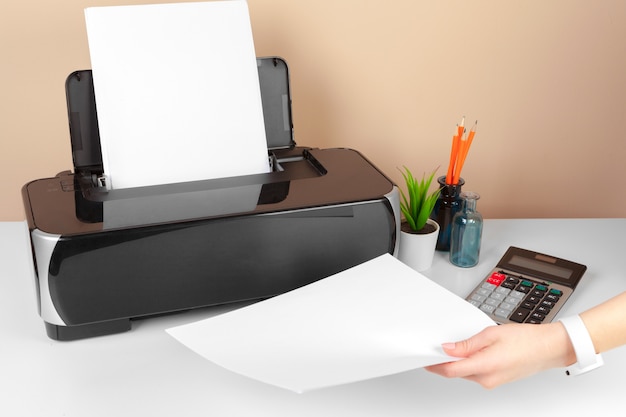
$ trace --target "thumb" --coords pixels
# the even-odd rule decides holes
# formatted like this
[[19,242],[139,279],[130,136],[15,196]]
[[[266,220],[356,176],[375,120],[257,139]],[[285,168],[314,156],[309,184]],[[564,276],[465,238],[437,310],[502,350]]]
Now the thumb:
[[444,352],[450,356],[463,358],[470,356],[482,348],[476,342],[476,336],[468,339],[461,341],[453,343],[443,343],[442,346]]

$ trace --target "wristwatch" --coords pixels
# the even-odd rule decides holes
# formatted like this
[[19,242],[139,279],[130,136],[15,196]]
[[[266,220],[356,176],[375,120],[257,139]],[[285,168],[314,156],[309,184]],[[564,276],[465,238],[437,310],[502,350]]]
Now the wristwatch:
[[568,334],[576,355],[577,362],[566,368],[566,375],[580,375],[602,366],[604,362],[601,354],[596,354],[594,346],[588,331],[579,315],[575,315],[562,318],[559,320],[565,328]]

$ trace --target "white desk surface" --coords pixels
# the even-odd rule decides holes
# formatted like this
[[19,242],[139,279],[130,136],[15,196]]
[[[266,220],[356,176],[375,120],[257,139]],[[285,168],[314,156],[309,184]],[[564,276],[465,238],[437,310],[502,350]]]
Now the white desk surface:
[[[567,378],[562,370],[553,370],[491,390],[463,380],[448,380],[420,369],[378,379],[301,394],[297,394],[236,375],[199,357],[165,333],[164,329],[215,315],[232,307],[211,308],[167,316],[135,321],[130,332],[109,336],[69,342],[55,342],[46,336],[43,323],[37,312],[24,222],[3,222],[0,227],[0,415],[7,416],[273,416],[403,416],[494,415],[519,416],[542,411],[552,415],[626,415],[624,373],[626,369],[626,348],[619,348],[604,354],[605,366],[584,376]],[[444,253],[437,253],[432,268],[423,274],[464,297],[496,263],[510,245],[518,246],[587,264],[588,270],[561,315],[577,313],[626,289],[626,274],[624,266],[626,219],[579,219],[572,220],[534,219],[530,220],[485,220],[481,261],[475,268],[463,269],[450,265]]]

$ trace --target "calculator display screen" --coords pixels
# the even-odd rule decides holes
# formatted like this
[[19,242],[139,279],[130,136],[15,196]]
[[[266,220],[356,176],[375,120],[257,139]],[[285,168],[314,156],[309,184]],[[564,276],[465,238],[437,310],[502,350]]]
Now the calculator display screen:
[[549,264],[525,257],[515,255],[510,258],[508,262],[512,265],[514,265],[533,270],[549,274],[558,277],[565,279],[569,279],[572,275],[573,271],[572,270],[561,267],[555,265]]

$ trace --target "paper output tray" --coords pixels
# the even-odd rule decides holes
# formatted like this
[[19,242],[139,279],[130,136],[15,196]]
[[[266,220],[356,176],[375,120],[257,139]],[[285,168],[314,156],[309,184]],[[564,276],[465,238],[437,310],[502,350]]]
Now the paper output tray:
[[[99,175],[103,173],[103,165],[92,74],[91,70],[79,70],[70,74],[66,80],[66,94],[73,162],[77,173],[85,173]],[[291,102],[288,65],[285,60],[279,57],[259,57],[257,62],[268,150],[284,149],[295,147],[291,110]]]
[[[76,215],[83,222],[106,222],[105,229],[168,222],[184,219],[247,212],[253,209],[258,202],[273,201],[284,198],[288,190],[288,183],[281,180],[281,175],[265,176],[246,176],[238,178],[229,178],[117,190],[106,190],[104,176],[92,74],[91,70],[80,70],[70,74],[66,80],[66,93],[73,161],[76,174],[73,187],[82,191],[76,194]],[[284,171],[286,165],[290,165],[290,179],[323,175],[325,169],[301,152],[290,152],[296,145],[293,136],[288,66],[284,59],[277,57],[257,57],[257,64],[270,165],[273,171]],[[222,156],[236,160],[236,146],[233,146],[233,154]],[[287,151],[277,156],[277,150]]]

